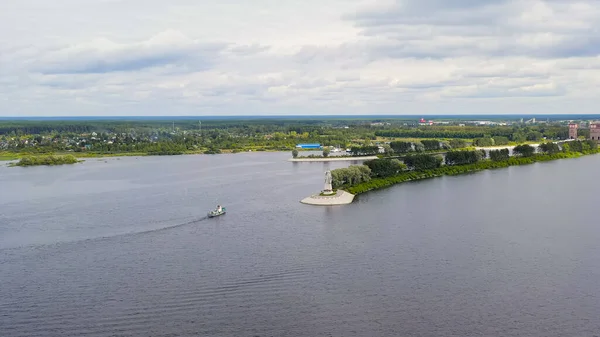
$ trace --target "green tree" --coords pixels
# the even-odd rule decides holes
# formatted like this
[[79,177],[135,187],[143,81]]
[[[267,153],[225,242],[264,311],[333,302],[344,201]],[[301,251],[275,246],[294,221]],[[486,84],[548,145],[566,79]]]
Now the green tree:
[[482,156],[481,151],[450,151],[446,153],[445,160],[446,165],[459,165],[472,164],[477,162],[481,160]]
[[336,169],[331,171],[332,177],[332,188],[338,188],[344,185],[354,185],[360,183],[369,181],[371,178],[371,171],[369,167],[364,165],[352,165],[351,167],[345,168]]
[[375,159],[364,162],[364,164],[370,168],[372,176],[375,177],[386,177],[394,175],[406,169],[406,165],[396,159]]
[[590,149],[590,150],[595,151],[598,149],[598,142],[594,140],[586,140],[585,142],[587,143]]
[[547,142],[549,143],[544,143],[540,144],[539,148],[541,152],[549,154],[553,154],[561,152],[559,147],[558,144],[551,142]]
[[526,135],[522,132],[518,131],[520,132],[513,133],[512,136],[512,140],[517,143],[522,143],[526,141],[527,140]]
[[542,133],[538,131],[532,131],[528,133],[527,132],[526,139],[529,141],[538,141],[542,139],[543,137]]
[[527,144],[523,144],[521,145],[515,146],[513,149],[513,153],[514,153],[519,156],[524,157],[530,157],[534,155],[535,153],[535,148],[532,146]]
[[417,154],[413,155],[410,155],[404,158],[404,162],[407,167],[413,170],[417,170],[418,171],[432,169],[440,167],[442,162],[442,158],[436,156],[424,154]]
[[439,150],[440,148],[440,142],[437,140],[421,140],[422,145],[423,144],[425,151],[432,151]]
[[399,141],[394,141],[390,143],[390,145],[394,152],[404,154],[402,153],[407,153],[412,151],[413,149],[413,145],[411,142]]
[[573,141],[569,142],[569,144],[571,152],[583,152],[583,145],[581,141],[577,140],[575,141]]
[[424,145],[420,142],[416,142],[415,144],[414,142],[414,146],[415,152],[419,152],[418,153],[426,151],[425,150],[425,149]]
[[462,139],[451,139],[449,142],[450,147],[454,149],[457,149],[466,147],[466,142]]
[[498,146],[502,145],[506,145],[509,144],[509,140],[508,137],[498,136],[494,136],[496,137],[493,137],[494,144]]
[[476,138],[473,143],[475,146],[486,147],[493,146],[495,145],[494,140],[493,138]]
[[295,150],[292,150],[292,154],[293,158],[297,158],[299,153],[297,149],[293,149]]
[[376,155],[380,149],[376,146],[355,146],[351,148],[351,153],[356,156],[363,155]]
[[508,149],[501,149],[497,150],[490,150],[489,154],[490,160],[495,161],[499,161],[508,160],[510,157],[510,153]]
[[384,150],[384,154],[388,155],[392,155],[394,152],[394,151],[389,144],[383,144],[382,146]]

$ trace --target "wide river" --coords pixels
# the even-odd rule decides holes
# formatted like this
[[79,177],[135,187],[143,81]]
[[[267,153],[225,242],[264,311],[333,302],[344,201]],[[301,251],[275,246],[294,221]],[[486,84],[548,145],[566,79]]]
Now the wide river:
[[[348,166],[348,162],[316,163],[288,163],[289,153],[247,153],[231,155],[88,159],[85,163],[71,166],[16,168],[0,166],[0,337],[71,336],[261,336],[521,336],[600,336],[600,155],[408,183],[360,196],[354,204],[335,207],[305,206],[298,201],[322,188],[325,170]],[[219,203],[229,211],[223,217],[208,219],[204,215]]]

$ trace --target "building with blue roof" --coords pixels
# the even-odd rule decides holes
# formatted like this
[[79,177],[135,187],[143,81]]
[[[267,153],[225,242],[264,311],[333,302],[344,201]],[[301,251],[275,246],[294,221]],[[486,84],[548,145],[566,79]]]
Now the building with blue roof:
[[321,144],[315,143],[311,143],[313,144],[298,144],[297,143],[296,148],[307,149],[321,149]]

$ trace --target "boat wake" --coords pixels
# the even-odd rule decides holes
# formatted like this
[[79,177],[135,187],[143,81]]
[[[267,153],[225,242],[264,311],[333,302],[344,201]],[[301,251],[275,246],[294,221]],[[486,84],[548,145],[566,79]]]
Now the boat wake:
[[31,248],[55,247],[63,244],[84,243],[92,242],[131,236],[149,234],[195,224],[209,219],[209,216],[203,216],[189,221],[168,226],[143,230],[141,230],[122,233],[117,233],[86,238],[74,238],[69,240],[47,243],[32,243],[16,246],[4,248],[0,247],[0,251],[5,251],[14,249]]
[[[122,235],[146,234],[151,233],[167,230],[185,226],[197,223],[208,219],[210,217],[206,216],[202,216],[204,217],[197,218],[193,220],[183,223],[165,227],[136,232],[128,233]],[[115,236],[119,236],[121,235],[117,235]]]

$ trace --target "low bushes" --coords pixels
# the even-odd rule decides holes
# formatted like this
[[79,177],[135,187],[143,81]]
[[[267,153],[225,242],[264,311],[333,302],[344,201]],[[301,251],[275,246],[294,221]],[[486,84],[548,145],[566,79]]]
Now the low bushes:
[[50,165],[54,165],[73,164],[78,163],[77,158],[72,155],[65,155],[61,156],[51,155],[44,156],[26,156],[20,159],[21,160],[14,165],[17,166],[27,166]]

